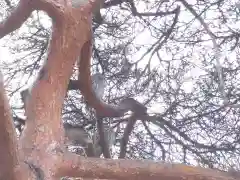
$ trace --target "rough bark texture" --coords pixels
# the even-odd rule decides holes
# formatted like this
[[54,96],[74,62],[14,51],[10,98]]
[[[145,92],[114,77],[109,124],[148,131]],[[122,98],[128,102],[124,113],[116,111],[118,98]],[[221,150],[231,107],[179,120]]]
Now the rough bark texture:
[[[9,105],[4,90],[2,79],[0,83],[0,145],[0,179],[9,180],[20,179],[58,179],[62,176],[82,177],[87,178],[128,179],[161,179],[170,180],[191,179],[198,180],[202,179],[211,180],[229,180],[233,179],[226,174],[208,169],[196,168],[183,165],[170,165],[147,161],[120,160],[93,158],[84,158],[67,152],[63,145],[63,127],[61,121],[61,110],[74,64],[76,59],[80,54],[79,66],[80,76],[78,81],[79,87],[87,102],[90,105],[95,108],[99,117],[103,117],[107,116],[112,117],[120,116],[129,109],[134,112],[133,119],[130,121],[125,133],[130,134],[137,118],[145,115],[146,108],[134,100],[130,99],[124,100],[116,107],[104,103],[99,100],[94,93],[91,87],[90,68],[91,46],[91,12],[96,3],[95,1],[85,1],[86,4],[75,8],[71,7],[71,1],[67,0],[20,0],[18,7],[15,10],[7,19],[0,24],[0,38],[4,36],[20,27],[29,16],[33,10],[43,10],[53,19],[53,31],[47,58],[31,91],[29,96],[26,101],[26,113],[27,117],[26,126],[20,141],[20,147],[17,146],[17,141],[12,121]],[[124,138],[122,142],[124,145],[121,151],[121,158],[125,157],[125,150],[128,139]],[[109,153],[105,151],[105,156],[109,158]]]

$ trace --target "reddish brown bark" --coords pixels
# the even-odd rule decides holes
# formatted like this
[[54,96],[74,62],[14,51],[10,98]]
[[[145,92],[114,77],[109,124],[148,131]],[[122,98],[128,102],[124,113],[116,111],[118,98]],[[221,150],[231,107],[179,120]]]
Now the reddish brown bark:
[[[145,113],[146,108],[135,101],[130,99],[123,101],[116,107],[108,105],[100,101],[95,95],[91,87],[90,68],[91,46],[91,12],[96,2],[90,1],[85,5],[78,8],[71,8],[71,1],[65,0],[20,0],[19,5],[9,18],[0,24],[0,38],[4,36],[20,27],[22,23],[26,20],[33,10],[42,10],[46,11],[53,21],[53,30],[47,59],[31,91],[26,103],[26,114],[27,116],[26,127],[21,137],[19,149],[17,145],[17,140],[12,122],[10,110],[3,87],[3,83],[1,80],[0,96],[0,179],[9,180],[20,179],[57,179],[62,176],[66,176],[90,178],[127,179],[160,179],[171,180],[184,179],[229,180],[234,179],[222,173],[206,169],[195,168],[183,165],[169,165],[147,161],[114,160],[110,159],[85,158],[72,154],[67,153],[64,147],[63,136],[63,130],[61,122],[61,111],[67,88],[74,64],[81,50],[79,66],[81,91],[87,102],[96,109],[99,116],[120,116],[128,109],[132,110],[136,116],[140,111]],[[135,118],[130,124],[126,133],[130,134],[136,120]]]
[[[76,158],[70,154],[66,154],[62,158],[61,163],[57,176],[60,176],[64,174],[71,174],[71,176],[76,177],[81,176],[87,178],[91,177],[105,179],[117,179],[122,180],[126,179],[137,180],[143,179],[142,180],[150,179],[148,180],[157,180],[161,179],[168,180],[227,180],[225,179],[231,180],[235,179],[227,175],[229,174],[218,171],[215,171],[198,167],[187,166],[182,164],[170,164],[145,160],[125,160],[121,159],[117,160],[110,159],[88,158]],[[71,164],[72,168],[70,170],[68,165]]]

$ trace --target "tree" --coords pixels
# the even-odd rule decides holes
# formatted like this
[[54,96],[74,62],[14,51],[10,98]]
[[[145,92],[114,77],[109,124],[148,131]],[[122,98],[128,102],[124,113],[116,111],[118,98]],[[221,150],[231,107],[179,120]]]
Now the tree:
[[[124,158],[126,153],[126,146],[129,136],[137,119],[148,119],[155,118],[148,115],[145,106],[132,98],[128,98],[124,99],[116,106],[109,105],[98,98],[92,88],[90,70],[91,44],[91,25],[92,19],[91,15],[93,8],[97,6],[98,1],[84,1],[80,3],[67,1],[62,2],[39,0],[34,1],[28,0],[21,0],[16,8],[7,19],[0,24],[0,36],[1,38],[20,27],[34,10],[43,10],[53,19],[53,30],[47,58],[26,100],[25,110],[27,118],[26,127],[21,137],[18,145],[8,102],[5,93],[3,83],[3,76],[1,79],[1,122],[0,141],[1,149],[0,160],[5,163],[0,165],[1,175],[1,179],[55,179],[66,176],[89,178],[126,179],[184,179],[188,178],[201,179],[235,179],[227,174],[217,171],[183,165],[172,165],[143,161],[121,159],[117,160],[110,159],[109,149],[107,143],[103,142],[103,154],[106,159],[94,158],[86,158],[67,152],[64,146],[64,138],[63,127],[61,119],[61,113],[68,86],[76,87],[80,89],[87,103],[96,110],[98,125],[102,126],[102,118],[107,117],[116,117],[123,116],[126,111],[130,110],[134,113],[129,119],[123,136],[120,154],[120,158]],[[76,59],[78,59],[78,65],[79,75],[78,80],[69,82]],[[104,135],[102,131],[99,127],[100,140],[104,141]],[[179,14],[179,6],[172,12]]]

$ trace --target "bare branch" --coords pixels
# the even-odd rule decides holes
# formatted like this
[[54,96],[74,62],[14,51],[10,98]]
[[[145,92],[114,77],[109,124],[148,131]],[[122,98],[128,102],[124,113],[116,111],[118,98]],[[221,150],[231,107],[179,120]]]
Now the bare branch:
[[222,67],[220,62],[221,54],[219,45],[217,43],[216,39],[216,35],[212,32],[207,24],[206,24],[201,16],[197,14],[193,7],[184,0],[178,0],[181,1],[186,8],[190,11],[201,24],[204,28],[204,29],[210,37],[213,44],[214,54],[216,61],[216,69],[218,74],[219,80],[219,88],[223,101],[224,99],[224,104],[227,104],[228,102],[228,98],[227,100],[226,94],[224,90],[224,81],[222,75]]
[[134,115],[130,117],[128,121],[128,123],[124,131],[123,137],[122,137],[120,145],[120,153],[119,158],[125,158],[126,154],[127,145],[129,140],[129,137],[133,129],[136,122],[137,121],[136,116],[135,117]]
[[103,119],[104,118],[97,118],[97,127],[99,135],[99,140],[102,150],[103,154],[105,158],[111,158],[109,147],[109,145],[107,141],[106,142],[106,137],[104,132]]

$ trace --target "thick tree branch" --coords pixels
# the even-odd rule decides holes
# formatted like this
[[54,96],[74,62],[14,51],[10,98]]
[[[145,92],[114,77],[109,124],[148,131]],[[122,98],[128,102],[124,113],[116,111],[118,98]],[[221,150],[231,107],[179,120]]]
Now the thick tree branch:
[[[115,106],[107,104],[97,97],[92,87],[91,72],[90,68],[91,66],[91,49],[92,43],[90,38],[89,41],[85,43],[82,49],[81,48],[81,53],[78,66],[79,68],[79,73],[78,80],[79,84],[78,86],[80,89],[87,103],[95,109],[98,117],[120,117],[124,115],[124,113],[130,110],[135,111],[142,112],[146,112],[146,107],[145,107],[141,104],[135,100],[131,98],[126,99],[120,102],[118,106]],[[76,84],[73,80],[69,86],[69,87],[76,88]]]
[[103,102],[97,97],[92,87],[91,73],[90,69],[91,65],[91,52],[92,54],[91,47],[92,45],[91,38],[89,38],[89,41],[85,43],[82,49],[81,50],[80,58],[78,66],[79,68],[79,75],[78,80],[80,85],[79,87],[87,103],[95,109],[98,116],[99,117],[110,117],[119,116],[120,113],[114,107]]
[[[46,149],[52,142],[63,143],[63,129],[61,123],[61,114],[62,106],[73,67],[77,58],[79,50],[88,39],[91,33],[91,11],[92,5],[90,3],[83,8],[73,9],[65,4],[59,4],[54,1],[49,1],[39,0],[37,2],[38,8],[46,11],[53,19],[53,30],[48,53],[48,57],[39,73],[38,78],[33,86],[29,97],[26,102],[27,128],[24,133],[21,140],[22,144],[25,149],[25,154],[34,152],[34,146],[33,142],[38,145],[38,148]],[[81,34],[75,32],[80,30]]]
[[120,102],[119,106],[114,106],[107,104],[97,97],[92,87],[91,72],[90,68],[91,66],[91,52],[92,54],[91,45],[92,47],[91,37],[89,37],[89,39],[82,47],[79,61],[78,65],[79,71],[78,82],[79,80],[79,87],[87,103],[95,109],[98,117],[118,117],[123,116],[123,114],[129,110],[133,109],[136,110],[140,103],[139,104],[134,100],[128,101],[124,100]]
[[188,179],[201,180],[234,180],[234,178],[229,176],[229,174],[218,171],[196,167],[187,166],[182,164],[169,164],[144,160],[126,160],[121,159],[115,160],[111,159],[89,158],[85,158],[73,155],[74,154],[65,154],[59,161],[59,167],[58,165],[57,170],[56,177],[67,176],[76,177],[91,178],[110,179],[123,180],[127,179],[136,180],[147,180],[145,179],[157,180],[161,179],[168,180],[184,180]]

